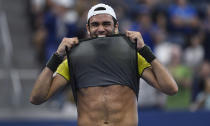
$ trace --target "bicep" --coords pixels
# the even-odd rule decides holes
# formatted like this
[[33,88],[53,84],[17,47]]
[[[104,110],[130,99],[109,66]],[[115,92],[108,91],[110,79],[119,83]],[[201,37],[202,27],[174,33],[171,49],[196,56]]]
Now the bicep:
[[160,85],[159,87],[158,82],[153,72],[151,67],[150,67],[146,69],[145,69],[142,74],[142,77],[148,84],[157,89],[160,90]]
[[64,87],[65,87],[68,82],[64,77],[59,74],[56,74],[53,79],[52,82],[52,84],[49,90],[49,92],[47,98],[48,99],[60,89]]

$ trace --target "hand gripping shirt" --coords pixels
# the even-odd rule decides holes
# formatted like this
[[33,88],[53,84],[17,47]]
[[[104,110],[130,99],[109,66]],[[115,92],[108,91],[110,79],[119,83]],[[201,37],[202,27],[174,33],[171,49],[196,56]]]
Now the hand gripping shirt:
[[[126,36],[118,35],[114,36],[99,38],[90,39],[83,41],[81,41],[79,45],[71,49],[70,56],[70,67],[67,60],[64,60],[62,64],[60,64],[56,72],[64,77],[67,81],[74,79],[76,89],[96,86],[119,85],[125,85],[131,88],[135,93],[138,99],[139,85],[139,78],[142,74],[144,70],[151,66],[136,50],[136,44],[132,43]],[[69,73],[69,69],[72,74]],[[71,74],[74,77],[70,77]]]

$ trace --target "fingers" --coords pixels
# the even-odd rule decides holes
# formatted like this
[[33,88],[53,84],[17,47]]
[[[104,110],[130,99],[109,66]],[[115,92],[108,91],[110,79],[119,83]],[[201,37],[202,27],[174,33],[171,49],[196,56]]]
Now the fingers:
[[67,48],[70,49],[75,45],[79,43],[79,41],[77,37],[73,37],[75,38],[64,38],[63,40],[64,46],[65,46],[69,47]]
[[139,38],[141,37],[141,34],[138,32],[130,31],[126,31],[126,36],[129,37],[132,42],[136,43]]
[[67,46],[68,49],[69,50],[75,45],[79,43],[79,41],[77,37],[73,37],[75,38],[63,38],[63,39],[57,50],[57,53],[60,55],[65,55],[65,50]]
[[128,38],[132,41],[130,42],[137,43],[137,48],[139,49],[143,47],[144,46],[144,42],[140,32],[130,31],[126,31],[126,33],[125,33],[127,37],[130,37]]

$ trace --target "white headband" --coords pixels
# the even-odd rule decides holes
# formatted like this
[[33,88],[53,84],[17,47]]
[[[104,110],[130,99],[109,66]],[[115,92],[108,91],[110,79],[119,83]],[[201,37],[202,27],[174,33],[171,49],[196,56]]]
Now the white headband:
[[[91,17],[96,15],[99,14],[108,14],[112,16],[117,20],[116,15],[113,9],[113,8],[108,5],[100,3],[101,4],[98,4],[94,6],[89,10],[87,18],[87,23],[88,21]],[[103,9],[100,10],[101,7]],[[98,8],[100,9],[98,10],[97,11]]]

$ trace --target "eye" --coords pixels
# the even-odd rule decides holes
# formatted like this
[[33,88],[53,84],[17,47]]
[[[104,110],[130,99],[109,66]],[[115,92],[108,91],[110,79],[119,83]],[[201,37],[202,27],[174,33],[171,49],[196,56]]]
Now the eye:
[[110,26],[111,24],[111,22],[103,22],[103,26]]
[[91,25],[92,27],[96,27],[100,24],[96,22],[92,22]]

